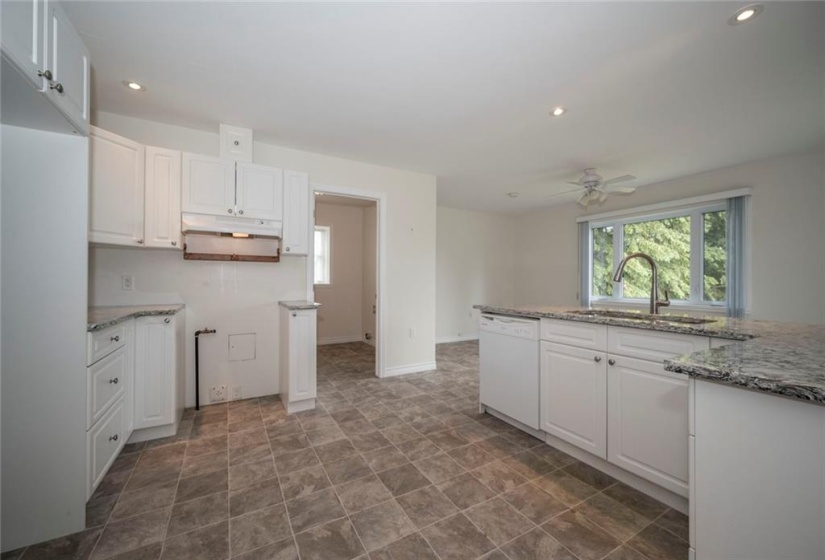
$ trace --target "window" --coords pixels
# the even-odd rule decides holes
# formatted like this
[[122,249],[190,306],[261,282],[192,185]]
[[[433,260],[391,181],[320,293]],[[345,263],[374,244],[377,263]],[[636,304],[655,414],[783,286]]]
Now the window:
[[316,226],[314,233],[314,285],[331,285],[331,230],[329,226]]
[[591,302],[645,302],[649,300],[652,272],[648,263],[641,259],[634,259],[627,263],[622,282],[613,282],[613,274],[624,256],[631,253],[640,252],[650,255],[657,262],[659,277],[660,297],[664,298],[665,289],[674,305],[709,306],[725,307],[727,297],[727,204],[722,202],[678,210],[637,216],[594,221],[589,223],[589,293]]

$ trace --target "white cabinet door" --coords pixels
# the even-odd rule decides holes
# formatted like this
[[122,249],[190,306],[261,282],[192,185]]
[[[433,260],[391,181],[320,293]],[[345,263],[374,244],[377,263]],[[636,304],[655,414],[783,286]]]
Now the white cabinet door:
[[52,101],[69,120],[75,126],[84,134],[88,131],[89,117],[89,52],[63,10],[57,5],[50,5],[48,25],[48,62],[53,75],[52,83],[48,85]]
[[143,244],[144,221],[144,147],[140,144],[98,128],[90,127],[90,224],[89,241],[117,245],[139,246]]
[[541,376],[541,402],[540,413],[542,430],[581,448],[601,458],[606,458],[607,444],[607,394],[606,372],[607,368],[605,353],[542,341],[540,362]]
[[612,355],[608,355],[607,379],[608,383],[608,461],[684,497],[688,496],[688,377],[665,371],[659,363]]
[[145,246],[150,247],[182,249],[181,226],[181,152],[155,147],[146,147],[145,188]]
[[87,432],[87,471],[86,494],[87,500],[96,488],[123,447],[128,437],[125,433],[123,402],[119,400],[95,425],[92,429]]
[[295,401],[316,398],[316,318],[317,312],[313,310],[294,310],[290,312],[289,329],[289,350],[290,362],[289,401]]
[[21,72],[37,90],[43,90],[45,86],[45,79],[39,74],[48,69],[45,58],[46,54],[45,40],[47,32],[47,2],[43,0],[3,1],[0,7],[2,14],[2,31],[0,35],[3,53]]
[[183,177],[182,208],[183,212],[188,212],[212,215],[235,216],[235,162],[207,156],[183,153]]
[[236,165],[236,197],[237,215],[248,218],[281,221],[283,217],[284,194],[283,189],[283,171],[278,168],[267,167],[239,161]]
[[134,391],[134,430],[170,424],[174,423],[176,367],[174,318],[159,316],[138,317],[135,322]]
[[309,213],[310,203],[309,177],[306,173],[284,170],[284,210],[282,243],[284,254],[289,255],[308,255],[310,239],[310,217]]

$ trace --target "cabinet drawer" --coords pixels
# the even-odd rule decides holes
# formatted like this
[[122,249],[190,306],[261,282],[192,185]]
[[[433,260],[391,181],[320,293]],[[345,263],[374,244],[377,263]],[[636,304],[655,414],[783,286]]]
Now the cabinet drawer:
[[709,338],[702,336],[679,334],[618,327],[610,327],[608,331],[607,340],[608,353],[646,360],[660,362],[672,357],[709,349]]
[[607,327],[603,325],[582,322],[545,319],[541,319],[540,326],[542,340],[601,351],[605,351],[607,336]]
[[126,325],[123,323],[99,331],[89,332],[87,335],[87,365],[91,365],[115,350],[125,345],[126,341]]
[[87,377],[87,430],[91,427],[103,414],[108,407],[123,394],[128,377],[126,348],[122,347],[97,362],[88,368]]
[[90,496],[100,482],[121,449],[125,441],[123,401],[119,400],[87,433],[87,498]]

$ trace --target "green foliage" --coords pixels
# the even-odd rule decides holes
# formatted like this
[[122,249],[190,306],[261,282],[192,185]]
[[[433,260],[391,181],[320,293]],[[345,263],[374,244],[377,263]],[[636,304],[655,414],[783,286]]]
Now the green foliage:
[[[670,298],[674,300],[690,300],[691,216],[671,218],[626,224],[623,226],[624,254],[643,252],[653,257],[659,269],[660,291],[668,290]],[[703,300],[708,301],[724,301],[726,297],[726,211],[704,213],[703,229],[704,234],[703,261],[704,275],[703,282]],[[609,297],[613,295],[613,226],[592,229],[593,279],[592,295]],[[640,259],[634,259],[627,264],[623,281],[623,297],[644,299],[649,298],[652,272],[648,263]]]

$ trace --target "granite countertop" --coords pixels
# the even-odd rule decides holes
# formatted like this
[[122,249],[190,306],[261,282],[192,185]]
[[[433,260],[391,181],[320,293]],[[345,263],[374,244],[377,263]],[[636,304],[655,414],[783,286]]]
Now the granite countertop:
[[665,369],[700,379],[732,385],[741,388],[755,390],[825,405],[825,325],[761,321],[711,316],[704,317],[709,322],[701,324],[682,324],[574,314],[575,308],[539,306],[498,306],[476,305],[476,309],[489,313],[526,317],[558,319],[729,339],[734,342],[725,346],[665,360]]
[[322,305],[319,303],[308,301],[301,301],[298,300],[294,301],[279,301],[279,305],[286,308],[290,310],[299,310],[316,309]]
[[145,305],[123,306],[108,306],[92,307],[88,308],[87,323],[87,331],[91,332],[100,330],[130,319],[143,316],[173,315],[186,307],[182,304],[166,304],[164,305]]

